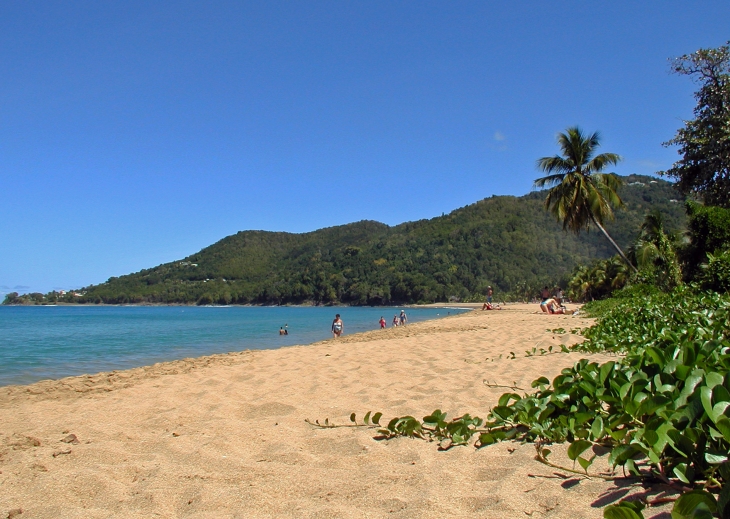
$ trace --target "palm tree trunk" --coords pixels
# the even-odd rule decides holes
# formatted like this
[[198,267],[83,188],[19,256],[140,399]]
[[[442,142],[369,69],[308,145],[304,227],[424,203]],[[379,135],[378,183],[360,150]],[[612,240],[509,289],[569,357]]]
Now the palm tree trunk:
[[635,273],[638,273],[638,269],[632,264],[621,249],[616,243],[610,236],[605,229],[595,218],[592,213],[590,215],[593,222],[601,231],[604,235],[609,241],[616,250],[625,263],[632,268]]

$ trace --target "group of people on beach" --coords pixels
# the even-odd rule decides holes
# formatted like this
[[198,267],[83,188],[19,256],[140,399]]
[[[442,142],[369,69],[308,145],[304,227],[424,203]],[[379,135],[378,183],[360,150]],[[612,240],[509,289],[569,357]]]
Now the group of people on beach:
[[[332,323],[331,330],[335,338],[340,337],[344,330],[344,325],[342,320],[340,314],[336,314],[335,318]],[[404,326],[408,320],[405,310],[401,310],[400,315],[394,315],[392,323],[392,327]],[[387,324],[383,315],[379,321],[380,329],[385,329]]]
[[400,315],[401,316],[395,315],[394,315],[392,323],[392,327],[403,326],[406,324],[408,319],[405,310],[401,310]]
[[[546,285],[541,291],[541,298],[540,309],[547,314],[573,314],[574,310],[568,310],[563,304],[563,293],[561,287],[556,287],[554,296]],[[340,314],[336,314],[331,326],[331,330],[335,338],[340,337],[344,331],[344,324],[341,318]],[[493,294],[493,290],[490,285],[487,290],[487,301],[483,304],[482,310],[501,310],[500,304],[492,304]],[[405,310],[401,310],[400,315],[394,315],[392,322],[392,327],[404,326],[408,319]],[[387,324],[383,315],[379,321],[380,329],[385,329]],[[288,325],[280,328],[279,335],[288,335]]]
[[[405,310],[401,310],[400,316],[396,314],[393,318],[392,323],[392,327],[402,326],[406,324],[408,319]],[[386,329],[387,323],[383,315],[379,321],[380,329]]]
[[540,307],[542,311],[547,314],[565,314],[570,315],[574,313],[574,310],[568,310],[563,304],[564,301],[562,289],[560,287],[556,287],[554,294],[551,294],[550,289],[546,285],[541,291],[541,298]]

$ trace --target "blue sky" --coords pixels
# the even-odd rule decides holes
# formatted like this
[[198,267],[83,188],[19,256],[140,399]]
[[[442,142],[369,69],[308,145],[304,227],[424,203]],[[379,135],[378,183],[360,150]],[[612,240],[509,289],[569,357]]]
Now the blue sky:
[[692,113],[694,84],[687,78],[669,74],[668,59],[704,47],[717,47],[730,39],[730,1],[586,2],[582,1],[466,2],[238,2],[72,2],[4,1],[0,23],[0,292],[75,288],[184,257],[238,230],[257,229],[300,232],[367,219],[393,224],[436,216],[495,194],[521,195],[531,190],[537,158],[556,153],[555,134],[574,124],[603,135],[603,150],[621,154],[625,159],[615,172],[649,174],[672,165],[677,152],[661,146]]

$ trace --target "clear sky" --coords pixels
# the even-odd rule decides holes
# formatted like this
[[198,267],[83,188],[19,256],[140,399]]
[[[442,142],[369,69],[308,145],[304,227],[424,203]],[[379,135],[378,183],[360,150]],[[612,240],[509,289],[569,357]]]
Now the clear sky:
[[76,288],[184,257],[237,231],[252,229],[300,232],[367,219],[393,224],[437,216],[494,194],[521,195],[531,191],[537,157],[556,154],[555,134],[574,124],[602,134],[603,149],[624,156],[617,174],[651,174],[672,165],[677,151],[661,147],[692,113],[694,85],[688,78],[669,74],[668,59],[704,47],[717,47],[730,39],[730,1],[574,1],[466,2],[330,1],[100,2],[7,0],[0,10],[0,293]]

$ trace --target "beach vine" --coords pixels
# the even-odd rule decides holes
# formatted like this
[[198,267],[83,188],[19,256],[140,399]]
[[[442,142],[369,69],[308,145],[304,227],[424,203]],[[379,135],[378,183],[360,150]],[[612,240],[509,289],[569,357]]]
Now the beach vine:
[[[516,386],[502,396],[484,419],[468,414],[451,419],[439,409],[420,420],[412,416],[395,417],[377,431],[381,438],[411,437],[438,442],[442,451],[469,444],[479,448],[508,440],[535,442],[538,460],[561,470],[607,479],[636,478],[652,484],[660,484],[680,494],[675,498],[662,498],[653,502],[622,501],[604,508],[604,517],[610,519],[641,519],[644,505],[676,499],[672,513],[673,519],[730,516],[730,298],[712,293],[694,293],[684,287],[672,293],[622,299],[622,305],[613,305],[600,316],[594,327],[581,331],[587,340],[575,349],[587,352],[610,352],[623,354],[615,360],[599,364],[584,359],[565,369],[551,381],[542,376],[531,383],[531,393],[518,394]],[[567,456],[576,464],[573,468],[559,466],[550,462],[550,443],[568,442]],[[608,450],[613,473],[594,473],[591,467],[599,452]],[[678,300],[683,301],[681,313],[676,310]]]

